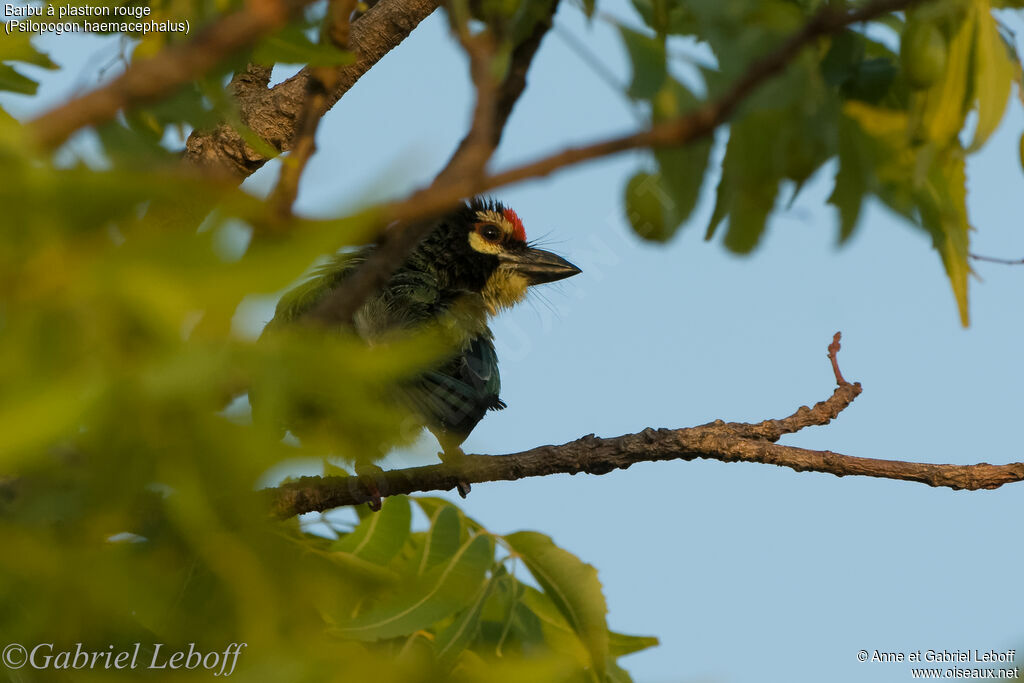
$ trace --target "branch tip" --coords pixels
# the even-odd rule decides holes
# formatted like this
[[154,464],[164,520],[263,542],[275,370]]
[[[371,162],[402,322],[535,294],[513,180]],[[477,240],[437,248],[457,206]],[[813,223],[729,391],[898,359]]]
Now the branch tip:
[[850,384],[843,377],[839,368],[837,359],[837,355],[841,347],[840,341],[841,339],[841,332],[838,331],[834,334],[832,342],[828,347],[828,357],[831,363],[834,374],[837,383],[840,387]]

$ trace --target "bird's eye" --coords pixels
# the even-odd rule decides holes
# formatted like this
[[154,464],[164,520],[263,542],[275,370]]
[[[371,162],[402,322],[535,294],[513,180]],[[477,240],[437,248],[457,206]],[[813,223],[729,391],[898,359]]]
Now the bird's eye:
[[489,224],[484,224],[479,227],[479,233],[483,238],[489,242],[496,242],[500,241],[501,235],[501,231],[497,226]]

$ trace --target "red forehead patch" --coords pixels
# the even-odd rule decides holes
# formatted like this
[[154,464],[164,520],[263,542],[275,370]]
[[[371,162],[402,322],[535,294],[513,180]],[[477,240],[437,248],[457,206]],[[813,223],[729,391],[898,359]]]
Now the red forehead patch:
[[522,242],[526,242],[526,237],[524,225],[514,210],[507,208],[502,211],[505,218],[513,227],[513,235],[515,239]]

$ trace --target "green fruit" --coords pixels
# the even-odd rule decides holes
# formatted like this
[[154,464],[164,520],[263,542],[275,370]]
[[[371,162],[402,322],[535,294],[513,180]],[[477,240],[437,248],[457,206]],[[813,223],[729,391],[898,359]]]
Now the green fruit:
[[1024,135],[1021,136],[1019,148],[1020,156],[1020,160],[1022,168],[1024,168]]
[[911,22],[905,29],[901,38],[900,55],[903,71],[910,86],[916,89],[925,89],[936,83],[944,74],[947,61],[947,47],[942,32],[933,24],[921,22]]
[[670,201],[662,188],[660,175],[639,172],[630,178],[626,186],[624,199],[626,216],[636,234],[647,241],[666,242],[674,232],[666,220],[665,202]]

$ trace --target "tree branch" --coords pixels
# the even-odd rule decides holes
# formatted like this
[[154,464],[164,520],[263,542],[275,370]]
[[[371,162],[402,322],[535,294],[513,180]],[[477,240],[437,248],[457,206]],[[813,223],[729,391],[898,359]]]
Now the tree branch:
[[30,123],[30,130],[37,143],[46,149],[56,148],[78,129],[110,120],[121,109],[137,104],[157,100],[204,74],[232,54],[283,27],[294,14],[312,0],[260,0],[247,3],[246,8],[223,18],[204,29],[192,41],[167,48],[153,58],[135,62],[121,75],[109,83],[63,104],[38,117]]
[[[409,35],[419,24],[437,8],[439,0],[380,0],[351,24],[349,48],[355,56],[355,61],[338,69],[333,78],[334,82],[325,97],[324,110],[329,110],[375,64]],[[307,66],[294,76],[268,89],[265,80],[261,87],[234,88],[242,122],[263,140],[280,152],[291,150],[302,118],[302,112],[314,70]],[[240,182],[261,167],[269,158],[250,148],[240,134],[229,125],[223,124],[212,130],[192,132],[186,144],[185,164],[218,176],[225,176]]]
[[887,13],[906,9],[924,0],[874,0],[858,10],[846,13],[828,4],[819,10],[803,27],[774,51],[756,61],[720,96],[684,116],[656,124],[647,130],[580,147],[570,148],[494,175],[464,174],[454,175],[415,193],[406,199],[384,207],[381,220],[386,227],[377,240],[378,248],[348,280],[345,287],[332,291],[311,314],[326,323],[348,320],[370,294],[384,284],[415,246],[431,229],[432,221],[466,198],[515,182],[548,175],[561,168],[639,148],[681,146],[706,137],[727,121],[738,106],[762,84],[783,70],[802,50],[817,39],[837,32],[852,24],[864,22]]
[[[284,160],[278,182],[272,193],[270,201],[276,214],[283,219],[292,216],[292,206],[297,196],[299,182],[309,160],[316,151],[316,136],[322,116],[329,110],[329,94],[334,92],[343,73],[344,67],[310,67],[307,83],[307,91],[298,121],[291,154]],[[321,35],[321,40],[330,42],[342,49],[349,49],[350,17],[356,5],[356,0],[329,0],[328,13]]]
[[[472,125],[448,163],[425,192],[456,185],[468,179],[484,177],[483,170],[499,144],[514,106],[525,89],[527,72],[543,38],[550,28],[558,3],[552,0],[547,16],[537,22],[531,34],[513,50],[507,75],[495,89],[488,72],[491,66],[492,48],[487,42],[474,42],[475,36],[459,35],[470,59],[470,66],[477,93],[477,98]],[[430,217],[412,215],[407,219],[397,218],[377,239],[378,247],[346,281],[345,287],[333,290],[309,313],[310,319],[329,324],[348,321],[370,294],[382,286],[410,251],[431,229]]]
[[[752,424],[717,421],[700,426],[680,429],[646,429],[638,433],[603,439],[591,434],[566,444],[541,446],[517,453],[497,456],[469,455],[465,461],[381,472],[371,477],[304,477],[265,491],[274,514],[282,519],[303,513],[368,502],[375,491],[384,496],[455,488],[459,482],[476,483],[513,480],[562,473],[586,473],[600,475],[646,461],[710,459],[725,462],[755,462],[840,476],[856,475],[918,482],[937,487],[972,490],[997,488],[1001,485],[1024,480],[1024,463],[959,465],[906,462],[859,457],[774,444],[781,435],[808,427],[828,424],[862,392],[859,384],[841,381],[832,396],[810,408],[803,406],[787,418]],[[836,342],[832,343],[830,358],[839,350]]]

